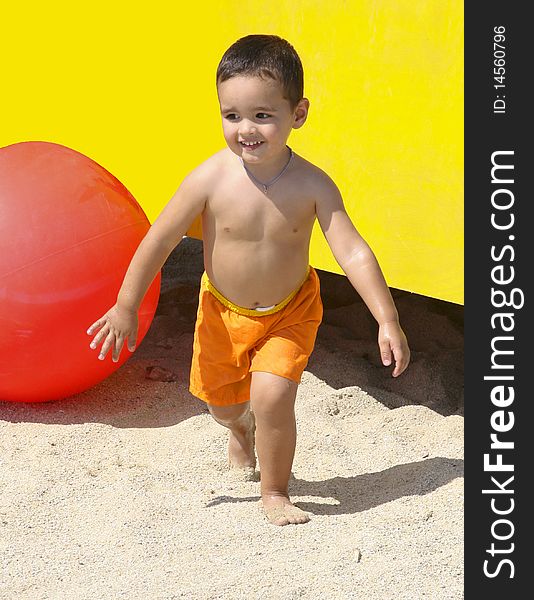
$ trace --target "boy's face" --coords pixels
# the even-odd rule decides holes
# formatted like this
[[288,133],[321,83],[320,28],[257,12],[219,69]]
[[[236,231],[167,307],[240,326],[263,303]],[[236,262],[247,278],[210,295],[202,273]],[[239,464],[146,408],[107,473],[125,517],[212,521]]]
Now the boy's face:
[[225,140],[231,150],[249,164],[265,164],[280,157],[280,153],[286,154],[286,143],[292,128],[298,128],[305,122],[309,103],[303,98],[293,110],[289,102],[283,95],[283,88],[278,81],[268,78],[264,79],[256,76],[236,76],[219,84],[218,91]]

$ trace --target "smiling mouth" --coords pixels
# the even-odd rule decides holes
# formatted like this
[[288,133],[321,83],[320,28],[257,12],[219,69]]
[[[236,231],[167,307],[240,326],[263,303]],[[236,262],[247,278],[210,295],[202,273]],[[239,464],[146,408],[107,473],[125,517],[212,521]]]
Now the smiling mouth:
[[239,141],[239,143],[242,147],[247,149],[248,150],[253,150],[260,147],[263,143],[262,141],[253,142],[249,142]]

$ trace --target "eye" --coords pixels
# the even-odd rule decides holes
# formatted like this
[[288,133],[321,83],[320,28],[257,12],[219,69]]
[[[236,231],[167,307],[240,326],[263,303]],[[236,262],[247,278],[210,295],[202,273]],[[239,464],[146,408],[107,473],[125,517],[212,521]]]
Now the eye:
[[264,119],[270,118],[271,115],[270,115],[266,113],[257,113],[256,117],[259,119],[263,120]]
[[234,113],[230,113],[226,115],[225,114],[224,118],[230,121],[234,121],[238,119],[238,115],[237,115]]

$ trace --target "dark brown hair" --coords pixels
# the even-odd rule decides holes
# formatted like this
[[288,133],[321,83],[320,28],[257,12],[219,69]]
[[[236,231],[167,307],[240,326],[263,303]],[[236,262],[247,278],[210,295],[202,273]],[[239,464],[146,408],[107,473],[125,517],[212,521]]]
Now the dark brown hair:
[[217,68],[216,80],[217,85],[235,76],[253,76],[268,77],[279,81],[283,87],[284,95],[289,101],[293,109],[303,97],[303,69],[301,61],[296,51],[290,43],[276,35],[255,34],[246,36],[238,40],[226,50]]

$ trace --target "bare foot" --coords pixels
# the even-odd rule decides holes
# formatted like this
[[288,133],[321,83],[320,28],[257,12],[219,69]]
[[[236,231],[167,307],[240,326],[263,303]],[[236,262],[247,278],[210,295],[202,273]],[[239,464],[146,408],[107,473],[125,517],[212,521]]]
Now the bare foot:
[[261,504],[265,515],[270,523],[281,526],[291,524],[301,524],[310,521],[310,517],[308,513],[293,505],[287,496],[267,495],[262,497]]
[[243,416],[243,425],[240,430],[230,431],[228,450],[228,460],[229,466],[233,469],[239,469],[253,476],[255,471],[256,462],[255,449],[255,419],[252,410]]

